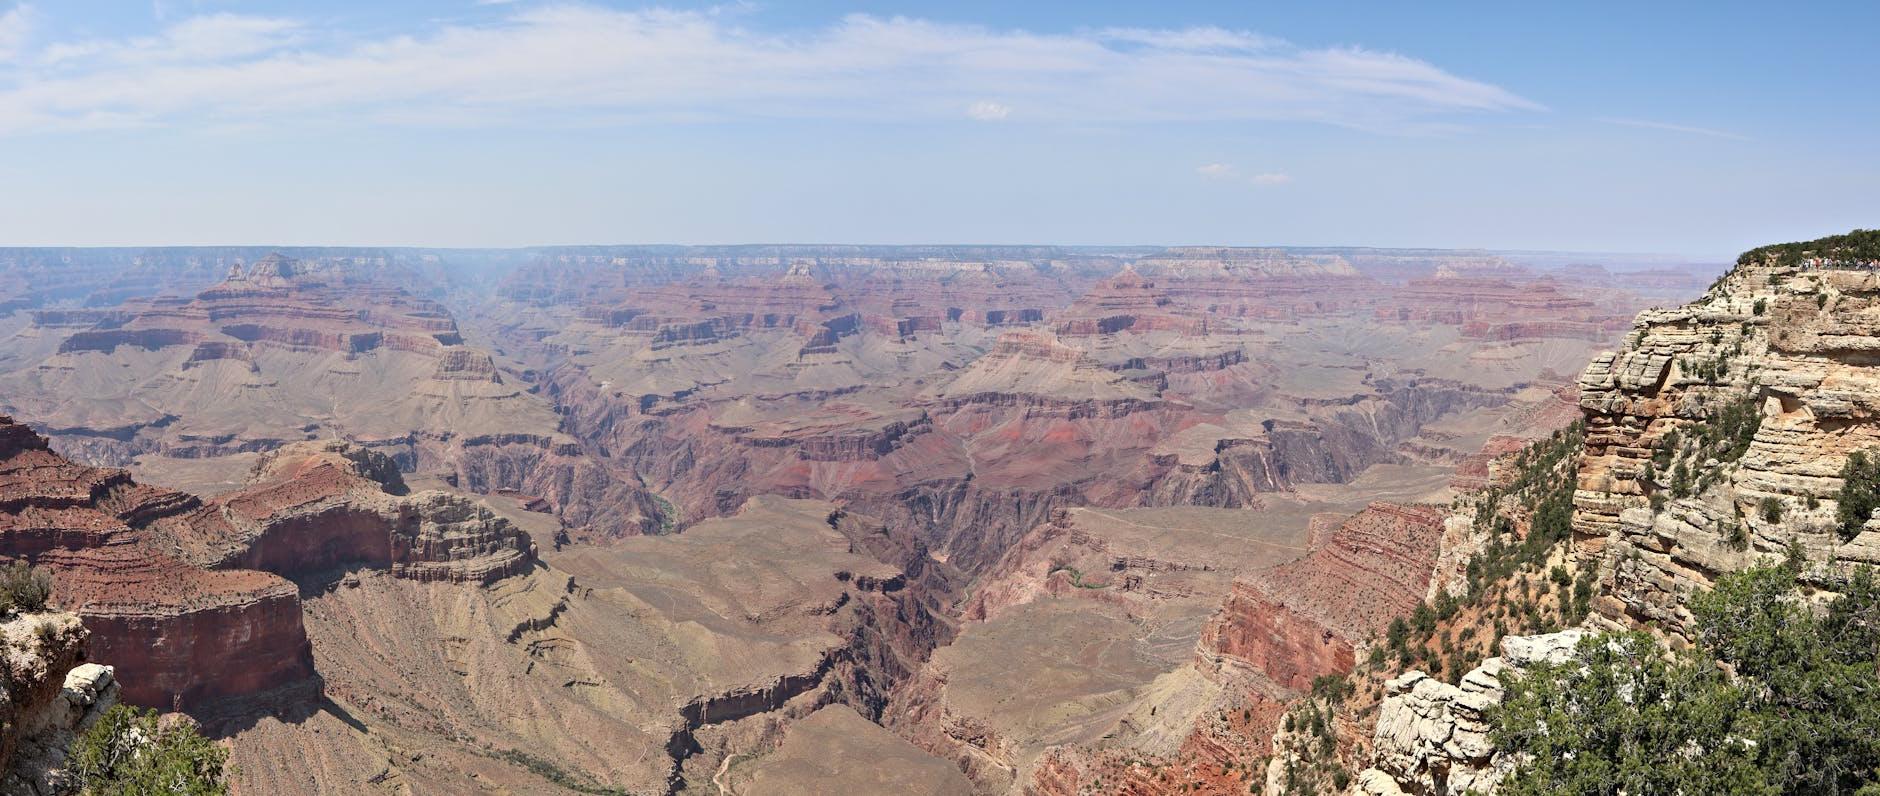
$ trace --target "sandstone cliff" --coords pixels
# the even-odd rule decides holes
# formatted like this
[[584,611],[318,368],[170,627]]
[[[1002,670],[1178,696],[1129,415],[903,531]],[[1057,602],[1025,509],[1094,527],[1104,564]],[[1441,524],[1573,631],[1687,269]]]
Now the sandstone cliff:
[[1868,268],[1786,263],[1770,257],[1744,261],[1699,300],[1680,308],[1642,312],[1625,349],[1595,359],[1579,381],[1587,420],[1587,448],[1575,500],[1575,528],[1582,557],[1601,556],[1610,573],[1597,609],[1612,624],[1648,624],[1677,635],[1689,617],[1681,602],[1691,591],[1709,586],[1716,573],[1731,571],[1800,543],[1811,562],[1880,562],[1880,527],[1870,525],[1843,536],[1835,523],[1843,467],[1851,454],[1880,446],[1880,370],[1870,352],[1880,349],[1880,327],[1872,319],[1880,303],[1880,274]]
[[[1837,257],[1832,239],[1753,250],[1697,300],[1681,307],[1643,311],[1622,349],[1596,357],[1578,380],[1586,434],[1573,482],[1568,556],[1546,559],[1562,573],[1576,573],[1592,610],[1585,630],[1649,629],[1676,647],[1690,642],[1690,599],[1722,575],[1795,552],[1802,556],[1802,578],[1827,587],[1849,568],[1880,561],[1880,523],[1842,509],[1850,459],[1880,446],[1880,414],[1870,396],[1880,390],[1880,327],[1871,319],[1880,303],[1880,279],[1868,257]],[[1491,790],[1513,763],[1488,742],[1486,711],[1500,699],[1499,674],[1528,660],[1562,660],[1582,630],[1502,641],[1500,658],[1491,658],[1450,686],[1413,670],[1390,682],[1376,723],[1373,768],[1359,775],[1352,792],[1442,794]],[[1480,523],[1453,524],[1445,544],[1481,550]],[[1463,516],[1481,516],[1477,505]]]

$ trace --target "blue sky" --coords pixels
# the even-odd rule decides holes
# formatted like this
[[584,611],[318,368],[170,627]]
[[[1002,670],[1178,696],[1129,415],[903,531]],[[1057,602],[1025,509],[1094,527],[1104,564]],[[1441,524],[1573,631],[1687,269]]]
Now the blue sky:
[[0,0],[0,245],[281,244],[527,245],[552,243],[757,242],[1382,245],[1636,251],[1722,257],[1753,245],[1880,225],[1880,47],[1880,4],[1586,3],[851,3],[355,2]]

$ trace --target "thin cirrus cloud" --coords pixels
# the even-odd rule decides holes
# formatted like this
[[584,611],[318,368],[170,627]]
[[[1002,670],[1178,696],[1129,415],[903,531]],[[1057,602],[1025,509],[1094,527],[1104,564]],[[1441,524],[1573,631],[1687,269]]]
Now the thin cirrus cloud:
[[1723,130],[1629,118],[1605,118],[1600,121],[1610,124],[1645,129],[1657,130],[1709,137],[1741,141],[1751,140],[1746,136]]
[[1081,123],[1272,120],[1322,123],[1396,134],[1446,129],[1459,115],[1540,110],[1540,106],[1500,87],[1454,75],[1411,56],[1354,48],[1306,49],[1256,34],[1208,28],[1170,30],[1110,29],[1051,34],[857,14],[805,32],[779,33],[738,26],[734,16],[667,10],[621,11],[582,4],[519,9],[484,24],[441,24],[391,35],[360,37],[303,20],[222,13],[183,19],[147,37],[24,45],[22,6],[0,17],[0,133],[17,134],[91,128],[269,123],[310,120],[443,124],[570,123],[777,118],[888,121],[960,119],[994,121],[1023,116],[1027,121]]
[[[1230,164],[1214,162],[1205,164],[1195,169],[1196,174],[1205,179],[1216,181],[1243,181],[1242,176],[1238,168]],[[1273,186],[1291,183],[1293,179],[1290,175],[1282,172],[1263,172],[1244,177],[1245,182],[1261,186]]]

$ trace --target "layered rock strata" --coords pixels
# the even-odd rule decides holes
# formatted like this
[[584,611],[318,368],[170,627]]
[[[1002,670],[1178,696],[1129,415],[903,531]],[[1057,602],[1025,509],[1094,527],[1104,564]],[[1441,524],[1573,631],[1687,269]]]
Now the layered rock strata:
[[1854,453],[1880,448],[1880,367],[1871,354],[1880,333],[1871,316],[1880,303],[1880,274],[1865,268],[1781,264],[1773,259],[1742,263],[1699,300],[1680,308],[1642,312],[1625,348],[1593,360],[1579,381],[1587,423],[1587,445],[1575,498],[1574,526],[1583,558],[1605,554],[1610,571],[1596,608],[1615,624],[1647,624],[1678,635],[1689,620],[1684,597],[1711,584],[1714,576],[1784,552],[1797,542],[1811,561],[1847,564],[1880,562],[1880,526],[1871,524],[1842,536],[1836,518],[1843,466]]
[[125,675],[127,702],[170,709],[200,708],[232,698],[312,686],[314,671],[301,619],[300,590],[288,577],[307,577],[341,567],[386,566],[406,578],[484,582],[528,569],[535,559],[527,535],[468,500],[435,493],[396,497],[396,472],[389,459],[343,444],[317,444],[289,449],[265,461],[252,487],[208,501],[135,483],[126,472],[79,466],[52,452],[44,438],[7,418],[0,421],[0,554],[23,558],[54,573],[54,601],[80,615],[93,633],[92,654],[115,663]]

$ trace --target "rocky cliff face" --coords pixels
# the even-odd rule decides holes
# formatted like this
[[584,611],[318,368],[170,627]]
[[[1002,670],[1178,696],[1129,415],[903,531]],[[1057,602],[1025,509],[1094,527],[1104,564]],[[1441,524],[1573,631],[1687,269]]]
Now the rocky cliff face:
[[1249,666],[1286,690],[1305,691],[1315,677],[1347,671],[1356,663],[1356,652],[1393,618],[1402,615],[1424,599],[1437,555],[1443,512],[1435,507],[1398,505],[1379,502],[1339,525],[1324,545],[1305,557],[1240,580],[1204,633],[1199,645],[1200,656],[1216,668],[1233,665]]
[[385,457],[344,444],[294,446],[262,462],[255,485],[206,503],[194,497],[138,484],[122,471],[77,466],[50,450],[45,439],[9,419],[0,419],[0,551],[47,568],[54,574],[54,600],[80,615],[94,634],[92,653],[117,664],[127,677],[126,702],[164,708],[197,708],[274,691],[296,701],[313,685],[313,670],[295,578],[318,577],[337,567],[385,567],[410,579],[484,582],[523,571],[534,563],[534,551],[525,534],[471,501],[438,493],[399,497],[395,467]]
[[1413,669],[1389,681],[1375,722],[1375,767],[1358,773],[1351,790],[1367,796],[1400,796],[1404,794],[1491,793],[1514,762],[1498,754],[1491,740],[1487,711],[1503,699],[1502,677],[1517,674],[1537,662],[1560,663],[1570,659],[1583,634],[1579,629],[1546,635],[1503,638],[1500,656],[1485,660],[1452,685]]
[[0,667],[4,668],[4,690],[0,690],[0,792],[13,796],[51,796],[73,792],[73,785],[64,770],[67,749],[74,735],[118,702],[120,690],[113,667],[88,662],[87,629],[70,613],[22,614],[0,624]]
[[1843,467],[1851,454],[1880,446],[1880,406],[1871,397],[1880,391],[1880,326],[1872,320],[1880,304],[1880,274],[1865,268],[1782,264],[1770,259],[1743,263],[1697,301],[1679,308],[1642,312],[1625,349],[1597,358],[1579,380],[1587,422],[1587,448],[1575,500],[1575,525],[1583,557],[1603,555],[1611,572],[1597,607],[1614,624],[1646,624],[1677,635],[1689,617],[1682,600],[1714,578],[1799,543],[1811,561],[1880,562],[1880,527],[1867,526],[1843,537],[1835,520]]
[[[1360,774],[1353,791],[1371,794],[1489,792],[1512,764],[1488,742],[1487,710],[1501,698],[1500,678],[1534,660],[1564,661],[1583,632],[1645,627],[1675,646],[1688,642],[1690,596],[1713,585],[1718,576],[1796,551],[1806,559],[1803,577],[1829,583],[1828,575],[1880,559],[1880,528],[1871,517],[1841,517],[1845,468],[1852,457],[1880,446],[1880,425],[1871,396],[1880,386],[1880,325],[1872,320],[1880,302],[1880,277],[1871,263],[1836,259],[1821,241],[1753,250],[1699,299],[1681,307],[1641,312],[1623,348],[1595,358],[1578,380],[1586,433],[1573,491],[1569,569],[1598,577],[1586,627],[1543,636],[1505,638],[1498,658],[1490,658],[1451,686],[1413,670],[1389,682],[1376,725],[1374,767]],[[1453,526],[1445,545],[1468,548],[1467,529]]]

